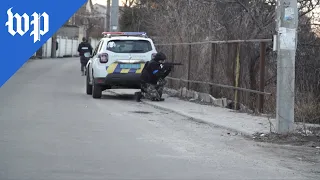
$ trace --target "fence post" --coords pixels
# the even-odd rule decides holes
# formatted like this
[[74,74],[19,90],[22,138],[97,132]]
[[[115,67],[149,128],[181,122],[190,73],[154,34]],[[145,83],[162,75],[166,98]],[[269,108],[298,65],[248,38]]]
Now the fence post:
[[190,81],[189,83],[191,72],[191,59],[192,51],[191,46],[193,45],[189,44],[188,53],[188,74],[187,81],[188,79],[187,87],[189,91],[190,89]]
[[44,53],[44,58],[47,58],[48,57],[47,52],[47,42],[48,42],[47,40],[43,47],[44,51],[44,52],[43,55]]
[[[240,71],[240,43],[237,43],[236,62],[236,73],[235,71],[236,75],[235,82],[235,87],[239,87],[239,83]],[[236,111],[238,107],[237,106],[239,100],[238,91],[239,90],[235,90],[234,98],[235,104],[234,108]]]
[[74,53],[73,48],[74,48],[73,43],[73,39],[71,39],[71,56],[72,58],[74,54],[72,53]]
[[[79,44],[79,40],[77,39],[75,39],[75,56],[77,57],[79,55],[77,50],[79,49],[77,49]],[[93,47],[93,51],[94,51],[95,47],[94,45]],[[94,52],[92,52],[92,53],[93,53]]]
[[[265,42],[261,42],[260,45],[260,77],[259,90],[263,92],[264,92],[265,82],[265,64],[266,48],[266,44]],[[263,113],[264,99],[264,95],[262,94],[260,94],[258,100],[258,111],[261,113]]]
[[[172,45],[171,48],[171,59],[172,57],[171,62],[174,63],[175,55],[175,51],[174,53],[175,49],[174,45]],[[175,88],[173,86],[174,82],[173,84],[174,81],[172,80],[168,81],[170,82],[169,85],[170,88]],[[171,76],[174,71],[174,67],[172,67],[172,69]]]
[[[172,55],[171,53],[172,61],[173,62],[174,62],[175,56],[175,45],[172,45],[171,50]],[[174,66],[172,69],[172,72],[174,72]]]
[[59,36],[59,44],[58,55],[59,53],[58,57],[62,56],[61,55],[62,43],[61,36]]
[[67,36],[66,38],[65,36],[65,51],[64,56],[68,55],[67,54],[68,40]]
[[56,34],[52,36],[51,41],[51,51],[50,49],[51,53],[51,58],[56,58],[56,43],[57,39],[56,41],[57,35]]
[[[214,80],[214,68],[216,56],[217,49],[216,49],[217,44],[213,43],[211,43],[211,53],[210,68],[210,81],[213,82]],[[210,85],[210,94],[214,95],[213,94],[213,87],[214,86]]]

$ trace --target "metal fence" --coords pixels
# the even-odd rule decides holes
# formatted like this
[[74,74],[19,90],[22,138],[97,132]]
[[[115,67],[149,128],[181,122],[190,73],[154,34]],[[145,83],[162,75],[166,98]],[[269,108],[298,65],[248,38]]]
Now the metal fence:
[[[156,44],[157,50],[167,54],[170,62],[179,62],[185,64],[182,66],[177,66],[173,69],[168,85],[171,88],[178,89],[182,87],[186,87],[196,91],[208,93],[218,98],[224,97],[234,102],[233,108],[238,109],[240,103],[244,104],[257,112],[264,112],[264,103],[266,98],[272,97],[270,92],[265,92],[266,78],[266,57],[267,45],[271,45],[272,39],[257,39],[253,40],[212,41],[187,43]],[[275,103],[274,97],[272,100]]]

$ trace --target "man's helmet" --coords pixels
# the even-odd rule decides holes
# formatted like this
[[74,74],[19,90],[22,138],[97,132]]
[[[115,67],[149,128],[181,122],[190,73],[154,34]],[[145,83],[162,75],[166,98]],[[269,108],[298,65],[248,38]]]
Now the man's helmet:
[[87,41],[86,37],[83,37],[82,40],[83,42],[87,42]]
[[161,61],[168,59],[167,58],[165,54],[161,52],[157,52],[159,53],[156,53],[155,57],[154,55],[154,60],[158,62]]

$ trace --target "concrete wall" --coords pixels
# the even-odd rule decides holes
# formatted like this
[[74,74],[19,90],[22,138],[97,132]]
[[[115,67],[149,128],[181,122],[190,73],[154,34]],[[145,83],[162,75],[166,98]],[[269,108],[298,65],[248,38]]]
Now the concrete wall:
[[[58,48],[58,49],[56,52],[56,56],[59,57],[63,57],[78,56],[78,54],[77,50],[78,46],[81,41],[77,38],[73,39],[65,37],[57,36],[57,42],[59,43]],[[51,56],[51,52],[52,40],[51,38],[47,40],[47,41],[42,47],[42,58],[50,58]],[[90,43],[94,49],[97,45],[99,41],[98,39],[90,39]],[[33,55],[36,56],[36,54]]]

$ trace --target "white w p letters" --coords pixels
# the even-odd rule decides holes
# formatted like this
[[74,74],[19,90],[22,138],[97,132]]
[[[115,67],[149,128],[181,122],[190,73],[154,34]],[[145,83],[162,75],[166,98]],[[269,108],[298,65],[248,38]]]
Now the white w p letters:
[[[31,33],[30,36],[33,35],[34,37],[34,42],[39,41],[40,41],[40,37],[42,34],[42,36],[46,34],[49,30],[49,16],[48,14],[44,12],[43,14],[34,13],[32,14],[33,18],[33,21],[32,19],[31,23],[34,27],[34,29]],[[41,22],[41,17],[43,17],[43,30],[41,30]]]
[[[19,36],[24,36],[26,32],[30,31],[30,25],[33,25],[33,30],[29,33],[31,34],[29,35],[34,37],[34,43],[38,41],[40,41],[40,37],[44,35],[48,32],[49,32],[49,15],[45,12],[41,14],[39,13],[34,12],[31,16],[33,17],[33,19],[30,23],[30,16],[25,13],[21,16],[17,13],[13,15],[12,10],[12,8],[11,8],[7,10],[8,20],[5,25],[8,27],[8,32],[14,37],[17,33],[21,35]],[[14,20],[16,20],[16,24],[15,23],[14,25]],[[14,29],[15,25],[16,25],[16,30]],[[22,29],[22,27],[24,23],[24,27]],[[43,25],[43,29],[41,28]]]
[[[21,16],[18,14],[16,13],[14,16],[11,10],[13,9],[11,7],[7,12],[8,16],[8,20],[5,25],[8,26],[8,32],[13,36],[17,33],[21,35],[22,37],[28,30],[29,32],[29,17],[28,15],[24,13],[23,16]],[[17,22],[16,27],[16,31],[14,30],[14,26],[13,22],[14,18],[15,18]],[[24,29],[22,29],[22,18],[24,21]]]

